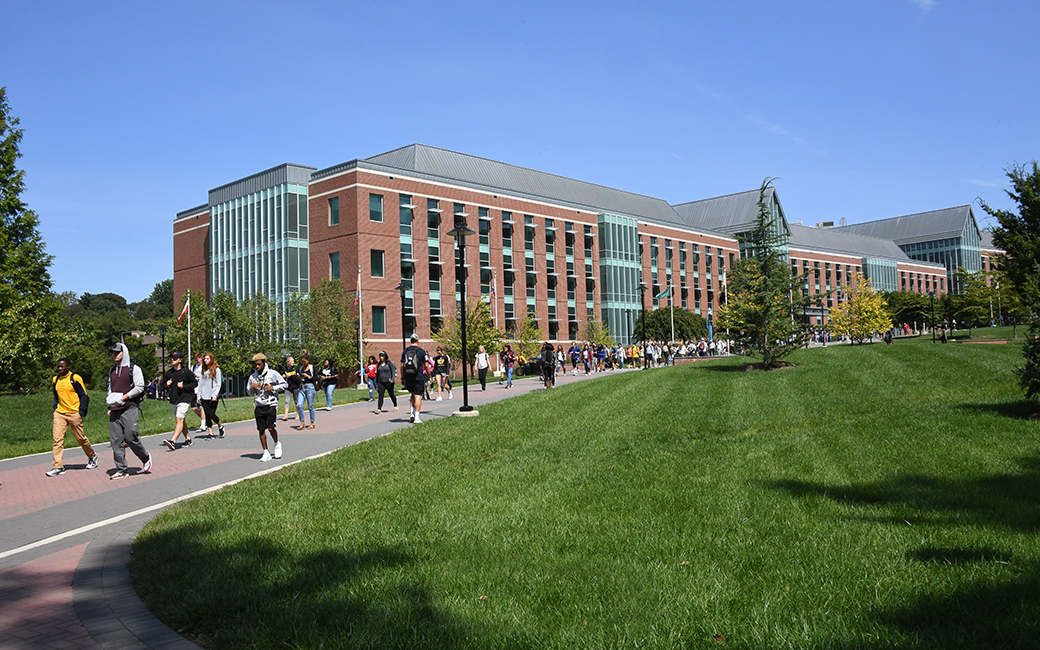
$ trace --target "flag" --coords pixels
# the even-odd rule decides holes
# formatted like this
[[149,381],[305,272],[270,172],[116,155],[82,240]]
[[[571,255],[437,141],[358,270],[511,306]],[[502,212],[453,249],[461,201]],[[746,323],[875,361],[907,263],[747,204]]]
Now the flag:
[[180,324],[183,319],[185,315],[189,313],[190,305],[190,292],[187,298],[183,309],[178,319],[177,323]]
[[361,268],[359,265],[357,280],[357,286],[354,304],[356,307],[359,303],[361,298]]
[[655,300],[657,300],[670,297],[672,289],[670,285],[669,287],[660,293],[655,296]]
[[496,271],[493,270],[492,281],[490,289],[490,298],[492,302],[495,300],[496,295],[497,275]]

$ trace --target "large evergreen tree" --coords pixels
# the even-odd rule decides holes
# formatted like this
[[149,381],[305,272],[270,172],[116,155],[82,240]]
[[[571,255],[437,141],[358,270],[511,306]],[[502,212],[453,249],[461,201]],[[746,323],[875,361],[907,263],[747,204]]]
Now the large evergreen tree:
[[1001,269],[1013,285],[1019,297],[1028,307],[1030,322],[1030,334],[1024,347],[1024,365],[1017,369],[1020,382],[1030,399],[1040,393],[1040,168],[1035,160],[1027,165],[1015,165],[1005,171],[1013,188],[1005,191],[1018,207],[1017,211],[995,209],[982,201],[982,207],[986,212],[997,219],[999,225],[993,232],[994,243],[1006,253],[1001,262]]
[[733,266],[728,285],[729,304],[719,307],[717,326],[722,329],[728,328],[737,348],[763,357],[762,368],[780,367],[782,359],[790,354],[808,339],[809,327],[804,316],[812,301],[811,297],[802,293],[801,285],[806,275],[796,276],[792,273],[784,247],[783,230],[779,214],[774,214],[767,199],[767,193],[772,184],[772,179],[766,178],[761,186],[755,227],[749,235],[740,238],[745,248],[744,257]]
[[17,167],[23,131],[18,128],[19,119],[10,115],[5,88],[0,87],[0,390],[10,390],[21,386],[32,387],[40,384],[51,363],[59,332],[57,326],[62,305],[51,292],[52,283],[49,272],[53,257],[46,254],[43,240],[38,230],[39,218],[20,198],[25,186],[25,173]]

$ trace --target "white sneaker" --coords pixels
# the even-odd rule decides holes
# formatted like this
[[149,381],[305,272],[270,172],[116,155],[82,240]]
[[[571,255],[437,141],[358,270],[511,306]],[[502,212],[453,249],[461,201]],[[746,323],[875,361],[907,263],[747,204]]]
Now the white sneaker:
[[440,396],[438,396],[435,401],[439,402],[444,400],[443,399],[441,396]]
[[412,420],[413,423],[420,423],[422,422],[420,418],[419,418],[417,414]]
[[452,391],[449,390],[448,398],[449,400],[453,399],[453,395]]
[[326,406],[325,409],[327,411],[331,411],[332,409],[332,407],[330,406]]
[[282,456],[282,447],[280,442],[276,442],[274,448],[274,458],[279,460]]
[[265,449],[262,456],[260,460],[262,462],[266,462],[271,461],[272,457],[268,450]]

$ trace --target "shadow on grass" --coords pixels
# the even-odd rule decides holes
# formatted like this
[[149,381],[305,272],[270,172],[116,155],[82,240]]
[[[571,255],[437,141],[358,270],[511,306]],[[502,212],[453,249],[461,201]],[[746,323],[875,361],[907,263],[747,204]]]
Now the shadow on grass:
[[963,411],[975,413],[991,413],[1012,419],[1027,420],[1033,419],[1040,408],[1037,403],[1024,400],[1008,403],[980,404],[975,403],[959,405],[957,408]]
[[393,547],[374,548],[358,554],[332,547],[316,551],[282,547],[263,537],[223,546],[212,526],[189,525],[137,538],[130,566],[133,582],[151,611],[173,630],[208,648],[250,647],[411,648],[502,647],[527,648],[508,631],[498,631],[470,624],[440,610],[428,589],[407,570],[414,560],[406,553]]
[[[987,576],[953,592],[928,595],[870,612],[870,617],[902,636],[898,648],[1040,648],[1040,562],[988,547],[941,547],[928,545],[908,550],[903,555],[908,560],[960,572],[958,581],[973,573],[970,566],[997,563],[1010,565],[1014,576],[1003,583]],[[799,481],[764,482],[767,487],[788,492],[797,497],[822,497],[868,510],[856,519],[899,525],[912,524],[952,528],[975,527],[999,528],[1018,534],[1040,533],[1040,457],[1030,456],[1019,460],[1020,472],[959,480],[907,475],[861,485],[835,486]],[[827,647],[894,647],[883,643],[842,639]],[[879,516],[876,509],[883,508],[890,512]]]

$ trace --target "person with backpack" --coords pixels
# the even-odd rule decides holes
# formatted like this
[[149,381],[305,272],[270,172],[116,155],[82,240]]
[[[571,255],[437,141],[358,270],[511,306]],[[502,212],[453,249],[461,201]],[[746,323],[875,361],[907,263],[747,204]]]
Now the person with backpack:
[[448,377],[451,370],[451,358],[446,353],[443,347],[437,347],[437,354],[433,359],[434,375],[437,386],[437,396],[436,401],[443,401],[442,393],[446,390],[448,393],[448,400],[452,399],[452,394]]
[[544,341],[539,356],[539,361],[541,368],[542,379],[546,389],[551,388],[554,383],[556,359],[555,351],[551,343]]
[[375,399],[375,395],[374,395],[377,384],[377,368],[378,364],[375,356],[369,355],[367,363],[362,368],[362,374],[366,380],[369,392],[369,397],[367,401],[371,402]]
[[[260,461],[267,462],[274,458],[279,460],[282,456],[282,448],[276,428],[278,400],[277,393],[284,390],[288,382],[275,370],[270,368],[267,364],[266,356],[262,353],[257,353],[253,358],[254,371],[248,380],[247,389],[247,394],[254,397],[255,406],[254,415],[263,451]],[[269,430],[274,443],[273,456],[269,450],[266,435]],[[303,356],[305,363],[307,357]]]
[[66,472],[63,462],[64,441],[67,430],[71,428],[76,440],[84,451],[88,460],[86,469],[97,469],[98,457],[84,433],[83,422],[87,414],[89,400],[81,377],[71,372],[71,361],[66,357],[62,357],[57,364],[57,374],[52,379],[53,401],[53,467],[45,475],[49,477],[56,477]]
[[125,449],[129,448],[143,464],[142,473],[149,473],[152,466],[151,456],[146,450],[139,436],[140,403],[143,398],[145,390],[144,376],[140,368],[131,363],[127,347],[122,343],[117,343],[111,349],[115,364],[108,375],[106,403],[108,407],[110,442],[116,469],[109,479],[118,480],[128,476],[128,467],[125,457]]
[[425,365],[427,361],[427,354],[425,350],[418,346],[418,337],[415,333],[411,335],[409,345],[402,354],[401,363],[402,382],[404,387],[410,394],[410,421],[414,423],[421,423],[420,414],[422,402],[422,397],[426,387],[427,377],[425,370]]
[[512,387],[512,379],[514,370],[517,360],[517,358],[510,345],[506,344],[503,350],[500,354],[500,360],[502,365],[505,370],[506,378],[506,387],[507,389]]
[[[319,381],[316,370],[309,360],[309,356],[305,352],[301,357],[301,362],[296,370],[301,382],[301,388],[297,403],[297,409],[299,424],[296,428],[300,430],[307,429],[314,429],[316,420],[315,409],[316,382]],[[304,426],[304,408],[305,402],[308,408],[310,419],[309,425]]]
[[486,391],[487,375],[489,367],[489,356],[483,345],[480,345],[474,359],[482,391]]
[[[320,379],[322,383],[322,389],[324,392],[326,400],[326,404],[325,411],[332,411],[333,393],[338,381],[338,371],[333,364],[331,359],[326,358],[320,371]],[[372,386],[370,383],[370,394]]]
[[222,389],[222,372],[212,353],[208,352],[203,355],[201,362],[202,368],[196,393],[204,412],[205,430],[211,439],[213,437],[212,426],[216,423],[219,437],[223,438],[225,434],[224,428],[216,412]]
[[189,431],[185,421],[187,413],[196,399],[196,381],[193,371],[183,366],[184,356],[182,352],[176,351],[171,354],[172,367],[165,375],[162,383],[167,386],[170,392],[170,403],[175,422],[172,438],[163,440],[163,444],[172,452],[176,449],[175,443],[178,437],[183,433],[184,441],[181,446],[185,448],[192,446],[193,442],[189,435]]
[[388,355],[385,351],[380,351],[378,361],[376,365],[376,378],[378,385],[378,404],[375,413],[378,414],[383,412],[384,394],[388,393],[393,404],[395,412],[398,408],[397,399],[395,393],[395,384],[397,372],[396,366],[389,360]]

